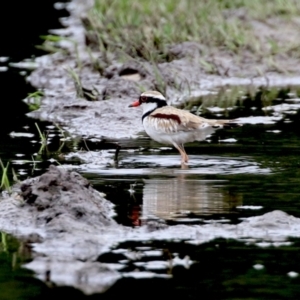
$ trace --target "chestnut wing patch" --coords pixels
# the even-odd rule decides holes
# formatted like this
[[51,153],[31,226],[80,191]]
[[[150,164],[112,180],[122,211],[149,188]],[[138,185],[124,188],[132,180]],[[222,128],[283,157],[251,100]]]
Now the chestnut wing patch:
[[151,117],[163,119],[167,119],[171,120],[170,119],[175,121],[179,124],[181,124],[181,120],[179,116],[175,114],[171,114],[155,113],[157,114],[152,114]]

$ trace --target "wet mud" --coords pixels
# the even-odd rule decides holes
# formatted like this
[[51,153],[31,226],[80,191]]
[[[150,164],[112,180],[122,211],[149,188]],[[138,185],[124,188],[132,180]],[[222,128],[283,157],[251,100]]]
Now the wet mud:
[[[289,215],[281,211],[273,211],[257,217],[251,217],[244,220],[237,225],[214,222],[203,225],[179,225],[169,226],[165,224],[163,218],[150,221],[141,226],[134,229],[117,224],[113,218],[114,213],[113,205],[94,189],[88,181],[76,172],[57,167],[51,166],[48,171],[39,177],[27,180],[14,187],[14,196],[6,197],[0,201],[0,230],[11,234],[27,242],[32,249],[33,260],[24,266],[36,272],[39,279],[56,285],[71,286],[81,290],[86,294],[100,293],[105,291],[123,277],[144,278],[161,278],[165,276],[172,279],[172,275],[163,275],[152,270],[128,271],[127,264],[139,259],[140,254],[132,253],[130,249],[123,249],[122,256],[130,259],[113,263],[100,261],[104,254],[109,253],[119,244],[128,241],[151,241],[174,240],[196,245],[206,243],[216,238],[235,239],[248,244],[254,244],[262,247],[287,245],[289,237],[300,237],[300,219]],[[160,264],[183,264],[188,266],[194,262],[187,258],[183,260],[176,257],[164,257]],[[155,251],[161,253],[163,249]]]

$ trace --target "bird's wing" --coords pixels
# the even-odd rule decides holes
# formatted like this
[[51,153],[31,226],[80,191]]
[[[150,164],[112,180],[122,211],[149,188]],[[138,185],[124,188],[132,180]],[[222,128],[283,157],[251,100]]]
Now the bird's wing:
[[209,127],[218,128],[230,121],[226,120],[210,120],[203,118],[197,116],[189,112],[169,106],[165,106],[157,109],[152,113],[148,116],[149,120],[156,128],[156,130],[163,132],[185,132],[199,130],[204,129]]

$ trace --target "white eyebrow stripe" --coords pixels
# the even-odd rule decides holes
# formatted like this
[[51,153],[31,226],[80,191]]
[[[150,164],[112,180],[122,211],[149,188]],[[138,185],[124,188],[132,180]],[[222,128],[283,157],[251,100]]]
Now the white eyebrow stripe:
[[156,98],[162,100],[166,100],[164,96],[160,94],[147,93],[143,93],[141,96],[151,97],[152,98]]

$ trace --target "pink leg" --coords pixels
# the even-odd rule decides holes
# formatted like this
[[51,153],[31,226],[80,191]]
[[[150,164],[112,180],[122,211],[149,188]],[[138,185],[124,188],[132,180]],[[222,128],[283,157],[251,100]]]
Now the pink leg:
[[181,162],[184,163],[188,163],[189,158],[185,151],[183,144],[178,145],[178,144],[175,143],[173,144],[176,149],[180,152],[181,156]]

